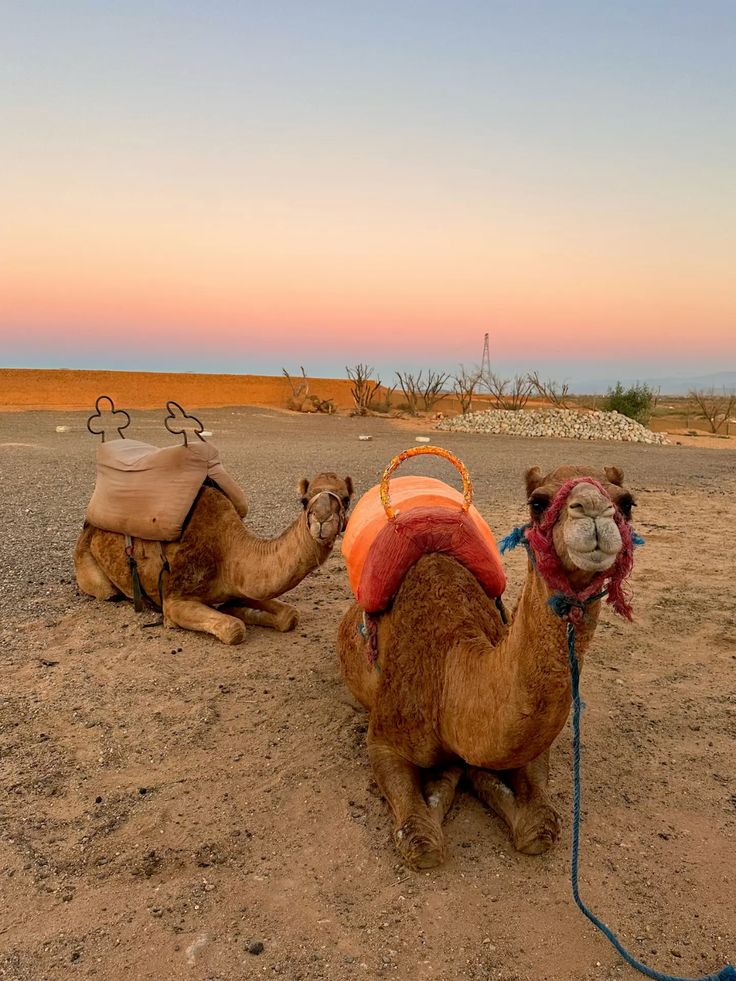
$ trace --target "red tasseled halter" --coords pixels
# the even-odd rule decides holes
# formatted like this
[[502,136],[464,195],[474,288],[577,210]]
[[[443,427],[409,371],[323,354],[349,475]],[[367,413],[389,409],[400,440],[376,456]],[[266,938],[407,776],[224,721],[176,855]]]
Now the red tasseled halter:
[[[553,528],[572,489],[579,484],[587,483],[593,486],[607,499],[614,503],[603,486],[592,477],[583,476],[573,478],[564,483],[548,506],[540,523],[527,529],[525,536],[531,550],[538,572],[547,585],[582,604],[604,588],[608,590],[607,601],[617,613],[629,620],[633,617],[628,593],[624,587],[633,567],[633,545],[631,528],[618,507],[614,506],[614,516],[622,541],[622,547],[613,566],[604,572],[598,573],[584,590],[578,592],[571,585],[567,574],[555,550],[552,537]],[[583,614],[583,609],[576,606],[570,610],[569,617],[573,622],[579,622]]]

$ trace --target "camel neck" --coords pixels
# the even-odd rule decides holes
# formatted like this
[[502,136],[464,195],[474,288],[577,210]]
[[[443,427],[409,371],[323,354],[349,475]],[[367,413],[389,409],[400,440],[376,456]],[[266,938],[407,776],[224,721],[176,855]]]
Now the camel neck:
[[[560,683],[569,694],[569,687],[566,632],[566,622],[551,609],[550,602],[553,593],[539,575],[530,558],[526,578],[520,598],[514,611],[512,623],[506,643],[512,662],[518,665],[519,672],[518,681],[523,684],[525,675],[537,677],[547,674],[553,681],[560,675]],[[597,626],[600,609],[600,597],[587,603],[582,619],[576,629],[576,645],[580,662],[588,647]]]
[[[566,623],[552,612],[548,604],[551,593],[530,562],[526,580],[508,632],[496,646],[486,645],[481,667],[482,678],[478,678],[478,648],[471,645],[459,665],[460,684],[449,689],[447,694],[453,726],[446,734],[450,743],[466,761],[493,769],[507,769],[520,766],[534,759],[552,743],[564,725],[570,710],[571,692],[567,656]],[[577,627],[576,645],[580,665],[595,630],[601,600],[596,600],[587,607],[583,622]]]
[[332,545],[321,545],[309,534],[306,515],[301,515],[278,536],[271,539],[263,539],[256,536],[241,525],[238,530],[238,540],[232,552],[232,581],[238,583],[243,596],[262,598],[272,598],[294,588],[306,575],[324,562],[331,552]]

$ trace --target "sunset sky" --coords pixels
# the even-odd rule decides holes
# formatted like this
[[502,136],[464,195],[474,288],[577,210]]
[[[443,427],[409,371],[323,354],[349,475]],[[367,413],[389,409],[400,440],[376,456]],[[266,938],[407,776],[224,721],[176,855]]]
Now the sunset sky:
[[100,2],[11,0],[3,5],[0,60],[0,365],[7,367],[83,367],[275,373],[303,365],[311,375],[343,375],[345,365],[364,360],[382,369],[457,368],[480,360],[484,331],[490,332],[493,363],[502,373],[534,368],[560,379],[640,377],[736,370],[736,9],[733,0],[543,0],[260,0]]

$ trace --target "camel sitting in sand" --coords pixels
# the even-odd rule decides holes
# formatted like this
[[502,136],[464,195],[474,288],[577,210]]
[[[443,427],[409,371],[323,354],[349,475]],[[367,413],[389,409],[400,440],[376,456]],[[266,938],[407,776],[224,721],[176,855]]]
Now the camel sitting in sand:
[[[361,626],[362,610],[355,603],[339,625],[338,648],[344,679],[354,695],[369,711],[368,752],[374,776],[394,815],[394,841],[405,862],[416,868],[429,868],[444,861],[442,822],[453,801],[459,779],[464,773],[471,790],[507,823],[516,849],[534,855],[548,850],[559,837],[559,818],[547,793],[550,747],[566,722],[571,703],[565,623],[553,613],[547,602],[563,580],[565,594],[590,599],[584,609],[577,607],[577,655],[580,663],[594,635],[600,608],[599,585],[610,576],[609,599],[620,612],[630,615],[620,586],[631,567],[631,495],[623,486],[623,472],[610,466],[603,472],[562,466],[543,478],[537,467],[525,475],[532,531],[543,533],[555,572],[553,590],[530,559],[522,594],[507,625],[497,607],[466,567],[444,554],[425,554],[409,569],[389,609],[377,617],[377,671],[370,663]],[[595,482],[573,480],[591,476]]]
[[[298,483],[303,512],[277,539],[260,539],[247,530],[230,500],[216,487],[203,486],[180,539],[171,543],[135,539],[132,546],[143,593],[162,608],[165,624],[211,633],[225,644],[239,644],[245,637],[245,624],[272,627],[280,631],[293,630],[298,621],[298,610],[274,598],[290,590],[328,558],[339,533],[344,530],[353,489],[352,479],[329,472]],[[74,561],[77,581],[81,590],[101,600],[133,595],[133,583],[123,535],[85,524],[76,545]]]

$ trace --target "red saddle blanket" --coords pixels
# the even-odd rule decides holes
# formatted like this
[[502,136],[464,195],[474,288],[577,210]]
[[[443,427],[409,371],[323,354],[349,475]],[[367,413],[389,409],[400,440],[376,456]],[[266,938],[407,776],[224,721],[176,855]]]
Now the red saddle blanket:
[[360,606],[368,613],[377,613],[389,605],[409,569],[425,554],[440,553],[450,556],[467,568],[491,598],[499,597],[505,589],[506,581],[499,554],[492,532],[475,507],[463,510],[463,496],[442,481],[424,477],[399,477],[391,481],[391,499],[397,510],[397,516],[389,521],[381,504],[379,486],[374,487],[362,497],[349,521],[342,547],[353,592]]

